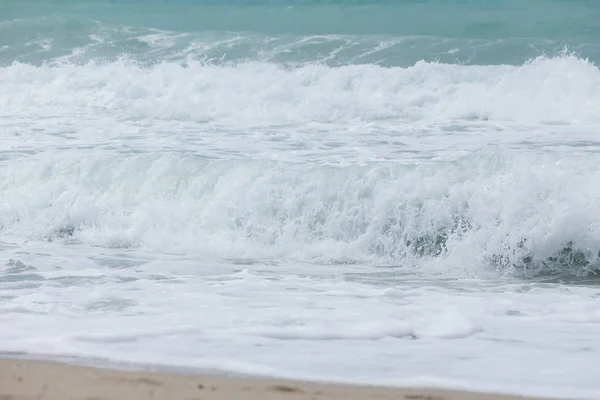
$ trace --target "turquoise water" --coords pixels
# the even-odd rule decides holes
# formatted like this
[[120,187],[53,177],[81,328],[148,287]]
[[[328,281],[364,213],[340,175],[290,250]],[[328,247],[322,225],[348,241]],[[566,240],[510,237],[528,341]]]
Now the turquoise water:
[[[409,66],[420,60],[467,64],[519,64],[541,55],[552,56],[568,51],[595,62],[600,61],[600,4],[596,1],[576,0],[488,1],[481,0],[457,1],[426,0],[420,1],[205,1],[201,0],[149,1],[11,1],[0,3],[0,61],[5,65],[15,60],[38,63],[71,54],[77,49],[75,59],[80,61],[98,57],[115,58],[126,54],[143,61],[182,57],[189,57],[216,62],[259,60],[286,63],[324,62],[330,65],[373,63],[385,66]],[[144,39],[148,35],[158,35],[171,45],[158,49],[160,41],[150,43]]]

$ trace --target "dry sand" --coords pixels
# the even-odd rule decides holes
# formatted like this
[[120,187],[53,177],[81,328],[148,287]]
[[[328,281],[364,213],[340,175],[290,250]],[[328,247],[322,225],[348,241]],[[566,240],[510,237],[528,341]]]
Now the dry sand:
[[442,390],[390,388],[316,383],[274,379],[263,379],[153,372],[134,372],[96,368],[45,361],[14,359],[0,359],[0,400],[23,400],[36,399],[59,400],[130,400],[151,399],[212,400],[233,400],[237,399],[252,400],[343,400],[375,399],[380,400],[402,399],[407,400],[506,400],[524,398],[499,395],[458,392]]

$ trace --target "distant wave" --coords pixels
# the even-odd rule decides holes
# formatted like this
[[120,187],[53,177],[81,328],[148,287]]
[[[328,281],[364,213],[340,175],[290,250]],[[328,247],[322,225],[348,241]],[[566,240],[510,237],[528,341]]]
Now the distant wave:
[[141,25],[123,25],[107,17],[101,20],[68,14],[58,14],[54,12],[47,16],[0,21],[0,65],[9,65],[15,61],[37,65],[66,62],[115,61],[124,56],[146,65],[164,61],[179,62],[192,60],[215,65],[249,62],[265,62],[291,66],[299,66],[316,63],[331,66],[370,64],[388,67],[407,67],[421,61],[468,65],[497,65],[502,64],[519,65],[530,59],[542,56],[553,57],[563,54],[565,49],[596,62],[600,61],[600,46],[593,36],[587,39],[562,37],[556,39],[514,36],[489,37],[478,35],[471,37],[434,31],[385,32],[368,34],[348,31],[336,31],[319,33],[286,31],[277,33],[238,29],[211,29],[203,25],[202,30],[162,29],[148,25],[146,21],[134,21]]

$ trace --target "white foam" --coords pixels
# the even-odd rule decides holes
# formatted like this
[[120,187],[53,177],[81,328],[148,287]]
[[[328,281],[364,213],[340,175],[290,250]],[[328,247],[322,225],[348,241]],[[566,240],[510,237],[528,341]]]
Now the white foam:
[[455,338],[463,338],[481,332],[482,328],[472,320],[456,310],[448,310],[435,316],[429,316],[425,321],[418,323],[413,332],[416,337],[429,337],[446,338],[450,339]]
[[[114,155],[100,151],[88,152],[63,151],[53,155],[41,154],[12,161],[0,167],[1,221],[5,234],[33,240],[75,241],[91,245],[121,248],[140,247],[150,251],[184,253],[223,258],[251,258],[349,262],[354,261],[393,264],[403,263],[446,273],[482,275],[492,267],[510,274],[522,267],[546,270],[565,267],[565,273],[585,274],[597,262],[600,222],[593,210],[600,198],[599,163],[594,155],[566,158],[550,155],[531,155],[507,152],[492,152],[462,158],[458,162],[416,166],[382,164],[341,168],[321,165],[305,166],[264,161],[209,161],[198,157],[163,154]],[[552,262],[567,247],[577,253]],[[582,264],[572,257],[585,257],[591,265]]]
[[5,88],[0,96],[3,116],[48,115],[60,110],[66,115],[77,113],[109,113],[125,118],[161,118],[202,122],[209,121],[246,127],[289,123],[361,121],[365,120],[392,119],[430,125],[456,120],[481,119],[501,122],[570,124],[599,122],[600,74],[595,64],[570,56],[549,59],[540,58],[522,66],[461,66],[420,62],[409,68],[384,68],[372,65],[354,65],[335,68],[317,65],[288,69],[272,64],[250,62],[231,66],[219,66],[190,61],[184,66],[178,63],[162,63],[149,67],[143,67],[126,60],[108,63],[89,62],[83,65],[35,66],[17,63],[0,69],[0,81]]
[[186,151],[212,157],[273,159],[289,161],[326,160],[333,163],[364,162],[383,159],[404,162],[426,158],[449,159],[484,146],[497,145],[531,149],[563,149],[567,146],[582,151],[598,150],[598,142],[594,134],[600,122],[600,73],[595,64],[570,56],[548,59],[540,58],[522,66],[467,66],[419,63],[409,68],[384,68],[372,65],[358,65],[335,68],[317,64],[291,69],[268,63],[246,63],[228,66],[186,62],[165,62],[151,66],[142,66],[127,60],[36,67],[18,63],[0,69],[0,117],[6,135],[1,148],[15,152],[60,149],[66,146],[103,148],[111,150]]
[[[300,266],[274,271],[258,264],[238,273],[216,268],[209,263],[196,263],[197,274],[189,275],[188,261],[165,260],[163,274],[172,279],[150,280],[155,271],[152,265],[139,265],[135,274],[129,269],[119,270],[124,280],[114,279],[111,263],[97,265],[97,270],[107,272],[107,278],[98,284],[44,278],[35,289],[19,286],[17,280],[0,282],[4,298],[0,313],[0,347],[5,350],[36,352],[49,355],[96,357],[118,361],[214,369],[284,377],[399,385],[421,384],[460,389],[495,391],[553,397],[592,398],[597,391],[597,381],[593,366],[597,357],[597,322],[564,318],[596,307],[595,289],[582,287],[565,290],[556,285],[500,285],[479,281],[455,283],[456,291],[446,282],[432,280],[419,282],[418,276],[379,277],[372,267],[341,268],[335,276],[311,275],[310,270]],[[67,256],[69,249],[55,243],[31,248],[47,255],[34,257],[30,262],[40,274],[52,267],[50,250]],[[70,262],[65,258],[62,270],[78,272],[76,257]],[[121,259],[118,253],[100,249],[98,257]],[[406,296],[394,299],[387,295],[390,290],[406,292]],[[38,310],[35,314],[18,312],[14,305]],[[15,257],[22,249],[3,252],[3,257]],[[518,309],[520,314],[503,312]]]
[[388,337],[392,337],[399,338],[409,336],[412,334],[409,324],[400,324],[394,321],[379,322],[375,324],[369,324],[362,321],[358,323],[355,321],[347,323],[347,326],[337,325],[333,328],[324,326],[318,327],[284,327],[277,329],[259,330],[253,333],[256,335],[277,339],[288,340],[378,340]]

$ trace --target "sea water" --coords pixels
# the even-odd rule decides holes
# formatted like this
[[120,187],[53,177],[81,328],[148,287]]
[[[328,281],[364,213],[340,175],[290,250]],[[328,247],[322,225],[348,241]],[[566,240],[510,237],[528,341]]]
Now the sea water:
[[255,374],[286,377],[396,385],[418,385],[574,398],[599,398],[600,320],[600,151],[600,2],[583,0],[405,1],[127,0],[5,0],[0,5],[0,350]]

